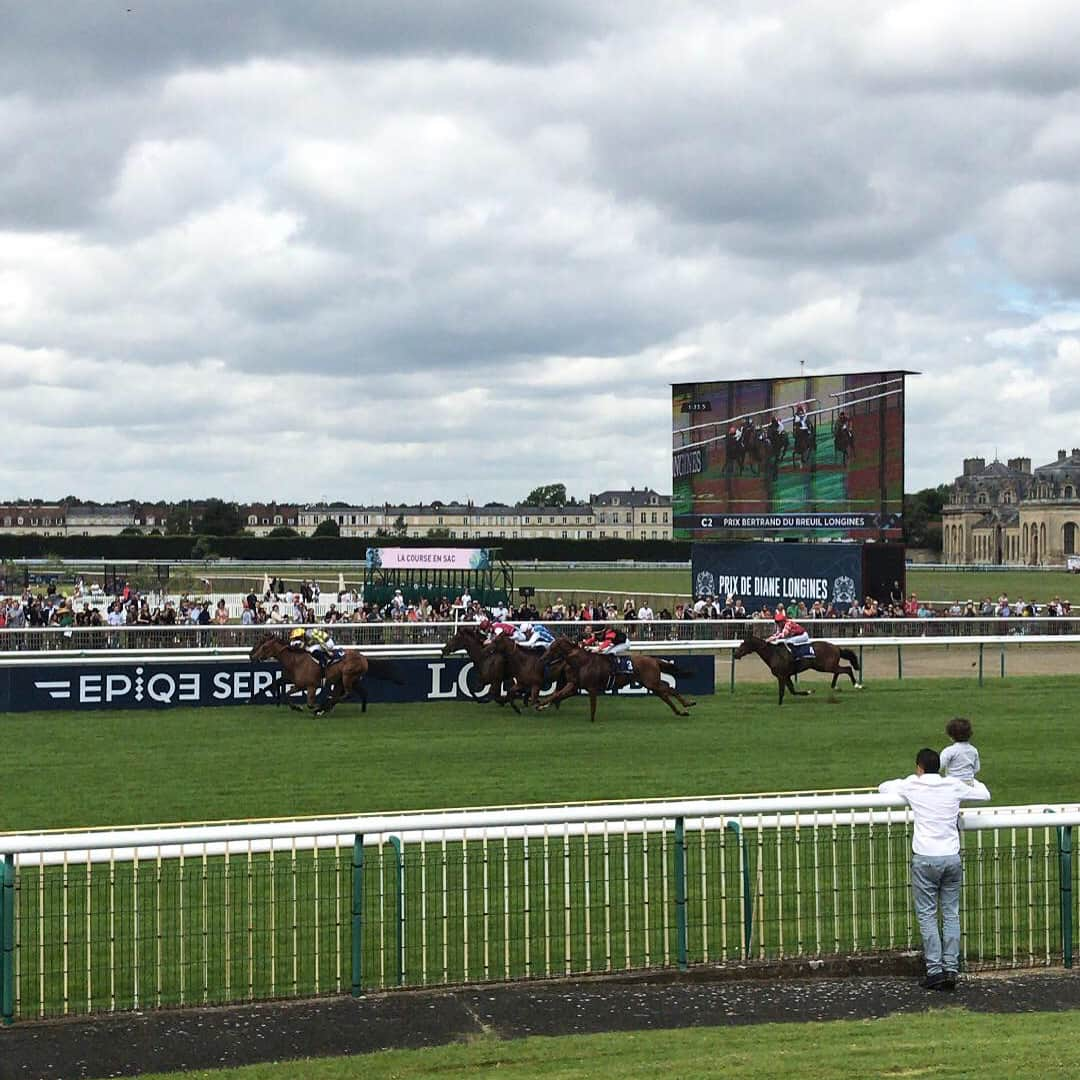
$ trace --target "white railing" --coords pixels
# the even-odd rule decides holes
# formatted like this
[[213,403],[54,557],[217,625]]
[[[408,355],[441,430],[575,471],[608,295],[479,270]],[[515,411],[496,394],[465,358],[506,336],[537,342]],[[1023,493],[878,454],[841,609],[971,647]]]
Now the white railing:
[[[0,994],[4,1019],[350,992],[401,986],[429,986],[911,950],[919,944],[908,884],[910,811],[897,799],[871,791],[362,815],[337,818],[8,835],[0,836],[0,918],[5,944]],[[1080,823],[1080,803],[963,810],[965,882],[962,908],[963,950],[968,968],[1071,964],[1077,894],[1070,831]]]

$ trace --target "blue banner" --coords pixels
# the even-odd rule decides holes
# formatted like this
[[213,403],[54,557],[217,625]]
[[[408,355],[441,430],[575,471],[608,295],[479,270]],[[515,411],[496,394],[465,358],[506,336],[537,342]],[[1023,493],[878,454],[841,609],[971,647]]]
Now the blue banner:
[[[53,665],[0,667],[0,712],[106,709],[156,709],[185,706],[211,707],[248,704],[254,699],[265,702],[273,698],[282,671],[277,664],[207,658],[184,660],[124,662],[111,658],[98,663],[91,659],[77,665]],[[364,680],[369,702],[413,702],[475,699],[484,696],[489,688],[478,686],[471,661],[455,659],[402,659],[391,662],[402,683],[370,678]],[[680,693],[698,695],[714,693],[714,660],[713,656],[669,656],[685,674],[678,677],[675,684]],[[647,693],[642,688],[631,685],[618,693],[630,695]]]
[[748,542],[744,543],[696,544],[692,546],[693,589],[695,596],[712,595],[723,601],[728,595],[741,598],[748,612],[753,613],[764,607],[773,608],[779,603],[804,602],[808,609],[819,599],[826,608],[830,604],[843,613],[862,591],[862,546],[850,544],[797,544]]

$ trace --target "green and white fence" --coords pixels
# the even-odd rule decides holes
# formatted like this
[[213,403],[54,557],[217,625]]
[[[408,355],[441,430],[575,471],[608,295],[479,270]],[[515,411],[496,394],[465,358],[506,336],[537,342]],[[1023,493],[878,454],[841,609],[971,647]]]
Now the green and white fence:
[[[4,1021],[101,1012],[508,980],[544,978],[909,950],[919,942],[909,894],[910,821],[907,809],[878,794],[738,798],[417,814],[0,837],[3,950],[0,1007]],[[1072,964],[1077,891],[1070,844],[1080,805],[964,811],[963,952],[968,969]]]

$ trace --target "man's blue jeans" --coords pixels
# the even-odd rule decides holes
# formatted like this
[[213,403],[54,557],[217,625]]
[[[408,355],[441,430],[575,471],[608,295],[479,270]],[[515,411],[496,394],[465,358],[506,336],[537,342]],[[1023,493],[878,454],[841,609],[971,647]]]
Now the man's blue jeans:
[[[957,854],[944,856],[913,855],[911,864],[914,907],[920,930],[928,975],[940,974],[943,970],[954,972],[958,970],[960,935],[959,909],[962,877],[961,857]],[[941,915],[941,932],[938,928],[938,911]]]

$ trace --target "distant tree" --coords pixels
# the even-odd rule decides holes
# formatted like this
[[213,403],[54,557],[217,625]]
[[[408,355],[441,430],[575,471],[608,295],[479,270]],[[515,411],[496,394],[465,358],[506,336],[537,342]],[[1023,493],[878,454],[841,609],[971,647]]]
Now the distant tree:
[[428,538],[449,539],[450,537],[450,530],[447,528],[440,528],[436,527],[428,530],[426,534]]
[[294,538],[300,535],[294,528],[287,526],[277,526],[270,531],[267,535],[273,538]]
[[84,504],[81,499],[74,495],[66,495],[60,501],[60,505],[67,506],[80,506]]
[[191,554],[192,558],[198,559],[209,560],[213,559],[215,555],[210,538],[204,535],[198,537],[192,548]]
[[393,524],[392,535],[400,537],[407,535],[407,523],[406,525],[404,514],[399,514]]
[[942,546],[942,511],[951,494],[951,485],[942,484],[935,487],[923,489],[913,494],[905,494],[904,499],[904,525],[905,541],[909,547],[927,548],[940,551]]
[[128,526],[121,530],[119,535],[124,536],[138,536],[143,535],[142,529],[136,526]]
[[317,526],[312,535],[315,537],[340,537],[340,528],[338,522],[334,519],[329,517],[322,520]]
[[190,508],[182,505],[178,505],[168,508],[164,518],[164,530],[167,535],[177,535],[182,536],[191,534],[191,513]]
[[241,532],[242,522],[237,504],[212,498],[207,500],[202,515],[197,521],[195,530],[199,535],[218,536],[232,536]]
[[523,504],[533,506],[561,507],[567,505],[567,497],[565,484],[558,483],[547,485],[543,485],[533,489],[525,499]]

